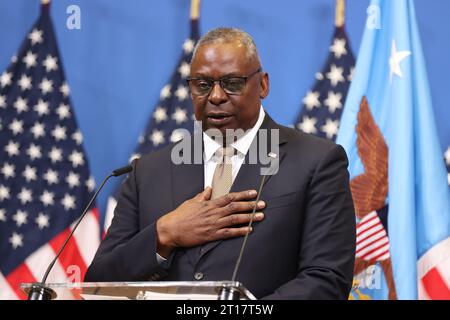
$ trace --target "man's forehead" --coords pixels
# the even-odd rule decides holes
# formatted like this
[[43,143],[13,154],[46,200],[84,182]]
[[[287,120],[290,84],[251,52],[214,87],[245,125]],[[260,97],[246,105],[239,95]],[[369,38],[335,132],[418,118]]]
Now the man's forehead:
[[235,42],[217,43],[205,44],[199,48],[191,67],[193,72],[201,72],[204,70],[211,68],[230,69],[235,69],[228,72],[239,72],[242,68],[246,68],[251,62],[248,58],[245,46],[237,41]]
[[241,54],[245,53],[246,49],[243,44],[237,41],[231,42],[219,42],[202,45],[197,52],[196,58],[200,58],[204,60],[210,61],[215,60],[230,60],[240,58],[244,58]]

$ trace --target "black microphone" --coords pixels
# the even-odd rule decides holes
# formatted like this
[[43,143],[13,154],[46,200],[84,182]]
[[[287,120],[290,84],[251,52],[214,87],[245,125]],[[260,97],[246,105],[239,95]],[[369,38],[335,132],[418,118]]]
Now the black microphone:
[[[222,287],[219,293],[218,300],[240,300],[240,292],[235,285],[236,278],[239,267],[241,262],[248,238],[253,222],[256,212],[257,204],[260,198],[266,177],[271,174],[272,170],[267,173],[262,175],[259,187],[257,196],[250,220],[248,225],[248,229],[245,235],[240,251],[238,258],[236,262],[231,281],[231,284]],[[270,160],[277,158],[277,154],[271,152],[267,155],[272,159]],[[272,162],[270,167],[272,169]]]
[[106,178],[107,181],[111,176],[117,177],[127,173],[131,172],[133,169],[131,165],[127,165],[129,166],[126,166],[113,170],[111,175]]
[[98,188],[81,215],[78,219],[74,227],[71,232],[68,236],[53,260],[52,261],[47,268],[41,282],[35,283],[32,286],[28,294],[28,300],[50,300],[56,298],[56,293],[52,289],[45,286],[46,281],[49,274],[54,265],[61,254],[77,228],[88,211],[99,193],[102,189],[106,182],[112,177],[116,177],[132,171],[133,169],[131,165],[130,165],[113,170],[104,180],[103,180],[99,188]]

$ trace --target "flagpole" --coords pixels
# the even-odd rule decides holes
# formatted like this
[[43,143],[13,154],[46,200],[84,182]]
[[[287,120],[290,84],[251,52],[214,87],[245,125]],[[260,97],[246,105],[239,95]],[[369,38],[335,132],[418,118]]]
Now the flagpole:
[[198,19],[200,15],[200,0],[191,0],[190,15],[190,19],[193,20],[198,20]]
[[336,0],[335,17],[335,26],[338,27],[343,27],[345,22],[345,0]]
[[51,0],[40,0],[41,6],[41,12],[48,12],[49,10],[49,8],[51,4]]

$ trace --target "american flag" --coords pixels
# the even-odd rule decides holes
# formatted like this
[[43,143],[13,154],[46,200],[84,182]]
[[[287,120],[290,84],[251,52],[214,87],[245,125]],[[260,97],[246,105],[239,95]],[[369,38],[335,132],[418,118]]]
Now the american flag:
[[[168,84],[165,85],[160,92],[160,98],[154,110],[143,134],[139,137],[137,146],[134,152],[130,157],[130,161],[146,153],[158,150],[173,142],[180,140],[183,136],[181,129],[186,129],[192,132],[194,128],[194,116],[192,103],[189,94],[189,90],[186,79],[189,75],[190,69],[190,63],[195,45],[199,38],[199,23],[198,19],[191,19],[190,26],[190,34],[189,38],[185,40],[182,47],[183,51],[181,56]],[[117,202],[116,197],[118,190],[116,190],[115,194],[108,199],[105,221],[105,231],[111,223]]]
[[388,214],[386,209],[379,213],[374,211],[363,217],[356,226],[357,233],[356,246],[356,257],[372,262],[385,260],[390,257],[389,249],[390,245],[385,226],[383,224],[379,216],[383,214]]
[[332,44],[329,49],[330,53],[322,72],[316,73],[316,81],[312,90],[308,91],[302,102],[303,103],[301,111],[294,124],[296,128],[310,134],[329,139],[335,141],[338,132],[340,120],[348,89],[350,85],[355,63],[355,61],[344,26],[336,27]]
[[[66,82],[49,11],[49,5],[42,5],[40,16],[25,39],[17,54],[12,58],[11,65],[0,75],[0,299],[10,299],[25,298],[19,287],[21,283],[40,281],[47,266],[52,260],[77,219],[93,194],[94,181],[89,172],[88,164],[82,144],[82,136],[78,128],[69,97],[69,87]],[[48,282],[82,281],[88,264],[92,259],[100,241],[98,212],[93,208],[85,218],[55,265],[49,276]],[[71,299],[70,295],[59,297]]]
[[447,174],[448,180],[448,184],[450,187],[450,146],[449,146],[446,151],[444,155],[445,161],[447,167],[448,175]]

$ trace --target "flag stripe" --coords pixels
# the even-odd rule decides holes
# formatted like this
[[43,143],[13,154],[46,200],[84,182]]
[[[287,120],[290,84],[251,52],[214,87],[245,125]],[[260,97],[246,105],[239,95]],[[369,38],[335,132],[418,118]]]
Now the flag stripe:
[[[443,299],[449,294],[450,290],[450,236],[446,239],[441,241],[430,249],[419,259],[417,268],[419,285],[419,299]],[[450,299],[449,297],[445,299]]]
[[[36,280],[41,281],[48,266],[55,257],[56,253],[50,244],[46,244],[36,251],[26,259],[25,263]],[[66,282],[67,277],[65,269],[58,258],[53,266],[53,267],[47,278],[47,283],[57,283]],[[73,296],[67,291],[61,290],[63,291],[57,292],[60,299],[73,299]],[[57,239],[58,237],[54,238]]]
[[439,265],[444,262],[450,260],[450,236],[448,238],[440,242],[431,248],[419,259],[418,264],[418,277],[421,278],[433,268],[437,265]]
[[357,224],[356,257],[369,261],[381,261],[386,259],[390,256],[389,249],[389,239],[386,232],[376,211],[373,211],[367,215]]
[[[61,265],[64,271],[65,278],[67,278],[69,272],[71,272],[74,267],[79,270],[74,270],[79,273],[75,282],[81,282],[81,276],[85,274],[87,268],[86,264],[81,256],[74,238],[71,238],[67,244],[64,250],[58,259],[58,261]],[[65,231],[61,232],[58,236],[53,239],[49,243],[53,250],[55,254],[59,251],[63,244],[65,240],[70,233],[70,229],[66,229]]]
[[361,226],[366,224],[370,221],[377,218],[378,216],[376,212],[377,211],[373,211],[371,212],[362,218],[358,224],[358,226]]
[[[33,277],[39,281],[42,279],[48,266],[55,257],[55,253],[53,249],[49,244],[45,244],[26,259],[25,263],[33,275]],[[48,277],[48,282],[57,282],[65,279],[65,272],[57,260],[54,266]]]
[[[370,227],[379,222],[379,219],[376,213],[372,213],[375,215],[371,217],[364,217],[364,218],[357,226],[357,234],[359,234],[361,233]],[[366,219],[367,218],[369,219]]]
[[364,240],[370,236],[384,229],[382,225],[381,224],[377,224],[368,229],[365,233],[358,235],[357,236],[357,244],[361,243]]
[[379,261],[382,261],[388,259],[390,256],[390,252],[388,251],[383,255],[381,256],[376,258],[378,262]]
[[450,290],[445,281],[436,267],[428,271],[422,279],[423,285],[429,297],[434,300],[450,300]]
[[431,299],[428,295],[425,289],[423,282],[420,280],[418,283],[418,299],[421,300],[431,300]]
[[390,247],[388,247],[388,249],[386,251],[382,252],[377,256],[370,258],[370,261],[382,261],[388,259],[390,256],[390,250],[389,252]]
[[[89,211],[75,232],[73,236],[75,243],[76,241],[77,248],[80,254],[85,265],[88,266],[92,261],[95,255],[96,251],[96,247],[91,244],[98,242],[100,238],[100,226],[98,210],[95,207],[93,210]],[[74,228],[72,224],[71,229]]]
[[16,299],[18,298],[15,292],[7,280],[3,275],[4,274],[0,273],[0,300],[7,300]]
[[383,246],[382,246],[377,250],[375,250],[372,252],[367,253],[363,258],[363,259],[368,260],[378,260],[376,259],[384,255],[388,252],[389,252],[389,243],[388,243]]
[[361,242],[357,245],[356,250],[357,252],[362,249],[368,246],[369,246],[381,238],[387,235],[384,229],[383,229],[381,230],[370,237]]
[[[106,211],[104,225],[104,231],[105,235],[112,222],[114,215],[114,211],[116,207],[117,203],[117,200],[112,196],[108,197],[108,198]],[[104,234],[102,237],[103,238]]]
[[362,255],[364,255],[369,252],[376,248],[380,247],[380,246],[385,244],[390,241],[389,240],[381,231],[380,234],[382,235],[381,239],[376,239],[370,243],[365,246],[360,248],[356,250],[357,254]]
[[436,267],[445,283],[446,283],[446,285],[450,290],[450,258],[447,259],[437,266]]
[[368,247],[367,250],[365,249],[357,253],[357,256],[362,257],[367,257],[371,255],[375,252],[379,250],[380,248],[385,247],[388,242],[389,242],[387,238],[383,238],[381,241],[377,242],[372,246]]
[[10,286],[14,291],[16,295],[17,298],[22,299],[26,299],[27,297],[25,293],[20,289],[20,284],[23,283],[32,283],[37,281],[37,279],[36,279],[31,271],[25,263],[23,263],[7,276],[6,278]]

